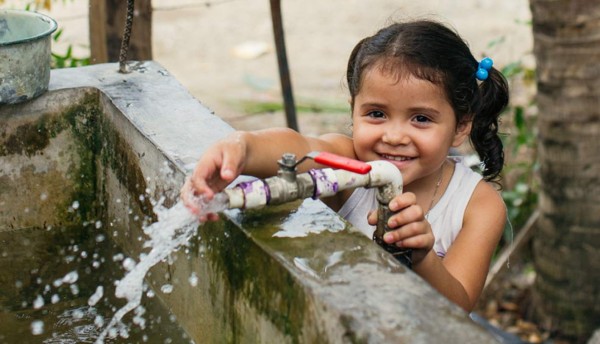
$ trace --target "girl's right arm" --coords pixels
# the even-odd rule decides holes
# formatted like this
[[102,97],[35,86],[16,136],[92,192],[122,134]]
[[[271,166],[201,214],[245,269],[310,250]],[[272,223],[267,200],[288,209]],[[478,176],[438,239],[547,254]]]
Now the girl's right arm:
[[[263,178],[275,175],[278,169],[277,161],[285,153],[294,153],[298,159],[313,151],[318,150],[355,158],[351,138],[340,134],[327,134],[317,138],[304,136],[290,129],[278,128],[251,132],[237,131],[208,148],[197,163],[192,175],[188,179],[181,191],[181,198],[192,212],[199,213],[196,203],[192,201],[192,196],[202,196],[206,199],[212,199],[213,195],[222,190],[241,174],[245,174]],[[314,162],[306,161],[298,169],[306,170],[317,166]],[[207,219],[215,219],[216,215],[212,214]]]

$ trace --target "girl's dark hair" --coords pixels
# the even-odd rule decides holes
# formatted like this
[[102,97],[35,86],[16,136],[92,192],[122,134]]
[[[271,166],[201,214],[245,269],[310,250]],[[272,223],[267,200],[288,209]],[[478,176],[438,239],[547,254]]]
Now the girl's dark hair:
[[418,78],[429,81],[442,87],[456,115],[457,125],[472,120],[470,139],[483,164],[483,176],[487,181],[496,181],[504,165],[503,145],[498,135],[498,117],[508,103],[509,96],[506,78],[497,70],[492,68],[487,79],[479,83],[475,77],[479,62],[473,56],[468,46],[456,32],[438,22],[427,20],[420,20],[405,23],[395,23],[360,41],[352,51],[348,64],[346,76],[353,106],[354,100],[360,89],[364,72],[376,65],[381,68],[398,76],[412,75]]

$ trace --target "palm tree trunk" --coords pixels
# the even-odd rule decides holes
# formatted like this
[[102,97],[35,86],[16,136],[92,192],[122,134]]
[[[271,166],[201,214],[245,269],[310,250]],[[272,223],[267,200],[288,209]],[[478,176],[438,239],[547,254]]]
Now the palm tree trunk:
[[539,152],[541,187],[539,207],[541,215],[537,225],[538,231],[534,240],[533,252],[537,276],[533,292],[533,301],[536,318],[546,327],[579,341],[585,341],[600,324],[600,0],[530,0],[533,21],[534,49],[537,64]]

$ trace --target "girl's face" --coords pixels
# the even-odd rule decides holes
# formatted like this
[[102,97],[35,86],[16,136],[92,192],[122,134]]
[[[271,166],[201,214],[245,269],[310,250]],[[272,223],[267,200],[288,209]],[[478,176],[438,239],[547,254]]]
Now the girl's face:
[[363,161],[386,160],[396,165],[402,172],[404,184],[408,185],[416,181],[430,182],[439,179],[439,171],[451,147],[460,146],[468,136],[471,122],[457,126],[455,114],[444,93],[443,89],[432,83],[407,74],[399,78],[375,66],[365,72],[359,93],[355,96],[352,116],[354,148],[358,158]]

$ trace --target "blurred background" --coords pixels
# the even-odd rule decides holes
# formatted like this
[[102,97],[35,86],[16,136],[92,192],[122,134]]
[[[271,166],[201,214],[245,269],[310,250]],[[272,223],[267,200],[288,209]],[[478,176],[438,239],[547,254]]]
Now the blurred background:
[[[344,84],[345,67],[351,50],[358,41],[394,20],[410,18],[433,18],[453,26],[469,44],[476,57],[489,56],[493,58],[497,67],[505,67],[517,63],[529,68],[533,68],[532,41],[529,4],[527,0],[497,1],[489,0],[433,1],[383,0],[368,1],[360,0],[282,0],[281,9],[288,60],[300,131],[309,134],[347,130],[349,116],[348,97]],[[195,97],[237,129],[253,129],[287,125],[282,111],[280,87],[269,0],[152,0],[152,57],[180,81]],[[4,0],[4,7],[23,8],[28,5],[38,6],[39,12],[46,12],[57,21],[62,34],[53,44],[53,52],[64,57],[71,48],[70,57],[83,59],[90,57],[89,14],[89,0],[36,1],[16,0]]]
[[[535,276],[528,254],[527,243],[519,248],[524,252],[510,251],[512,269],[509,274],[499,274],[500,270],[509,266],[505,252],[520,232],[529,232],[537,203],[539,184],[537,176],[535,76],[530,0],[497,1],[493,0],[421,1],[395,0],[281,0],[281,14],[299,131],[310,136],[330,132],[349,133],[350,111],[344,77],[348,55],[357,42],[395,20],[422,18],[436,19],[456,29],[469,45],[476,58],[492,57],[496,68],[501,69],[511,86],[511,104],[502,117],[501,129],[506,151],[506,162],[501,190],[508,209],[511,226],[507,227],[478,310],[490,323],[518,336],[527,342],[536,343],[547,341],[551,334],[526,318],[528,295]],[[151,45],[146,52],[177,79],[197,99],[236,129],[249,130],[281,126],[286,126],[270,5],[268,0],[137,0],[147,4],[151,14]],[[123,7],[126,0],[0,0],[1,8],[31,9],[47,14],[57,21],[59,29],[53,38],[53,68],[72,67],[105,62],[94,57],[98,54],[92,50],[90,27],[100,20],[93,12],[98,4],[113,4]],[[125,17],[109,17],[103,21],[125,23]],[[141,23],[140,17],[133,17],[134,31]]]

